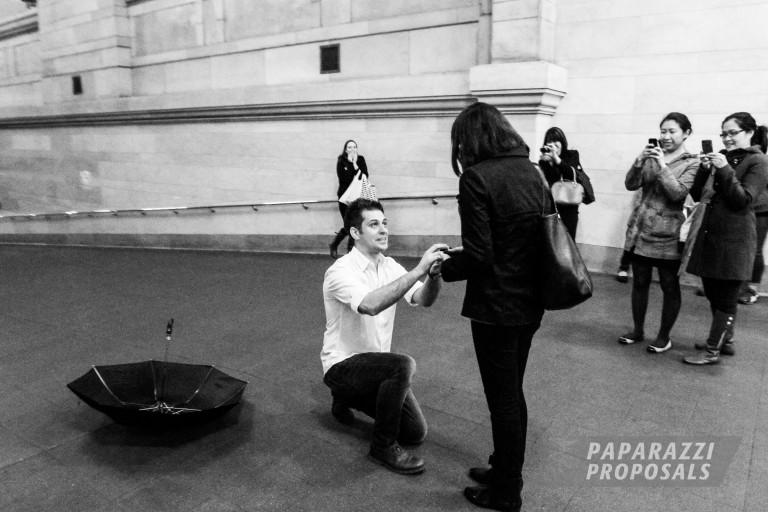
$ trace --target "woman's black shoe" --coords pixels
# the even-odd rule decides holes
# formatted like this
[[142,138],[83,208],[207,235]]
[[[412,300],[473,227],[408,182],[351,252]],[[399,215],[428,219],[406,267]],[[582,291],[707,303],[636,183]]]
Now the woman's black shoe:
[[491,469],[482,467],[474,467],[469,469],[468,475],[471,479],[480,484],[484,485],[488,485],[490,481],[491,475]]
[[475,487],[469,487],[465,488],[463,493],[466,498],[475,505],[484,508],[501,511],[519,512],[523,504],[518,492],[516,497],[512,495],[504,495],[485,486],[479,486]]

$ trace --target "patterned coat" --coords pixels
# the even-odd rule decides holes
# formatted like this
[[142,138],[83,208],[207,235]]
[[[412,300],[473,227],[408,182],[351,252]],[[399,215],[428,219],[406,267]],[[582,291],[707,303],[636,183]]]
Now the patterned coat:
[[642,189],[642,194],[628,222],[624,249],[628,251],[634,249],[635,254],[651,258],[670,260],[677,260],[681,259],[678,243],[680,228],[684,221],[683,207],[699,166],[699,160],[695,155],[684,153],[661,168],[655,159],[646,159],[641,168],[633,166],[627,173],[625,180],[625,187],[630,191]]

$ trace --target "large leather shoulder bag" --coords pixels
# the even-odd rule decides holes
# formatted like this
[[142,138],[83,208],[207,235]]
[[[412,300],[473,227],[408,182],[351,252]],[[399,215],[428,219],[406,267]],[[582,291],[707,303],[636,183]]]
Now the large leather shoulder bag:
[[[593,286],[590,274],[582,258],[574,240],[570,236],[557,211],[554,199],[544,181],[544,188],[551,201],[552,211],[547,213],[543,210],[540,219],[541,251],[541,267],[539,272],[540,278],[538,289],[541,299],[546,310],[558,310],[571,308],[585,301],[591,297],[593,292]],[[544,205],[547,203],[545,196]]]

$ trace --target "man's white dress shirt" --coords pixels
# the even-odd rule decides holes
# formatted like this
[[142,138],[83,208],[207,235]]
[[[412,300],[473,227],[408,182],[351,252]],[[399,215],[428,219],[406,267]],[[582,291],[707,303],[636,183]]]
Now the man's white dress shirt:
[[[396,308],[396,304],[374,316],[358,313],[358,307],[368,293],[391,283],[408,272],[393,259],[379,254],[376,265],[355,247],[349,253],[341,257],[326,271],[323,286],[323,294],[326,317],[326,327],[321,354],[324,374],[335,364],[356,354],[367,352],[390,352]],[[411,304],[414,292],[423,284],[417,281],[403,297]]]

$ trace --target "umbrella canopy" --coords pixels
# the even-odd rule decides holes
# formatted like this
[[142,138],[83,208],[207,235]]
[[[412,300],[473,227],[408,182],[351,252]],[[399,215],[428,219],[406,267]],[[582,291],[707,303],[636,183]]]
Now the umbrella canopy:
[[209,365],[152,361],[92,367],[86,374],[68,384],[69,389],[90,406],[106,414],[118,423],[129,425],[164,426],[178,426],[194,424],[225,413],[240,401],[247,382],[230,376]]

